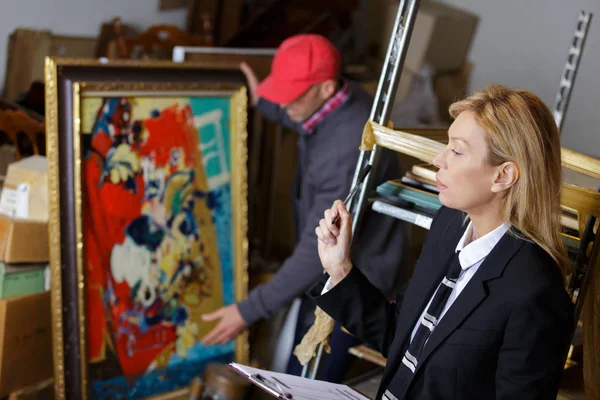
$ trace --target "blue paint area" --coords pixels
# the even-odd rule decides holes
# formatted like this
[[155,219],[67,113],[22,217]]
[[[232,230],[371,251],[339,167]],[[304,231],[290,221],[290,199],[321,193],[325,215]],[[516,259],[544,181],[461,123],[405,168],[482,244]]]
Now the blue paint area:
[[[209,181],[226,173],[230,175],[228,180],[218,181],[220,185],[215,187],[211,187],[208,204],[212,212],[218,239],[218,249],[221,261],[224,299],[225,304],[232,304],[235,300],[234,294],[233,243],[233,236],[231,186],[231,180],[230,176],[232,168],[231,159],[230,102],[229,98],[191,98],[190,103],[193,114],[197,121],[203,119],[202,126],[196,123],[199,133],[200,143],[203,149],[203,156],[205,164],[205,172]],[[209,116],[219,116],[218,120],[213,119]],[[224,171],[223,164],[226,166]]]
[[[219,124],[212,124],[208,123],[200,128],[200,134],[201,144],[206,145],[221,138],[224,145],[222,149],[225,157],[226,164],[231,172],[231,164],[230,139],[231,135],[230,128],[230,100],[227,98],[190,98],[190,104],[194,117],[207,116],[211,111],[215,114],[220,114]],[[205,171],[208,177],[217,176],[221,171],[216,157],[206,163]]]
[[[131,377],[127,378],[123,376],[103,381],[94,381],[91,385],[91,399],[138,399],[186,387],[193,378],[203,373],[207,364],[215,362],[220,363],[227,363],[233,360],[233,346],[225,346],[202,348],[202,358],[197,358],[193,361],[188,360],[169,366],[162,370],[153,371],[137,379]],[[207,353],[213,354],[206,359]]]
[[226,184],[210,192],[216,199],[216,206],[212,208],[214,224],[217,232],[218,242],[218,247],[221,260],[223,281],[223,294],[225,304],[231,304],[235,302],[234,291],[233,246],[233,232],[231,206],[231,184]]

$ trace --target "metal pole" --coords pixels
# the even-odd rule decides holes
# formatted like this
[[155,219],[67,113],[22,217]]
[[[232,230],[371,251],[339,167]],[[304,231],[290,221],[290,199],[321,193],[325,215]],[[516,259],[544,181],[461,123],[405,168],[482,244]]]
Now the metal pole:
[[[376,93],[370,115],[369,120],[378,122],[383,125],[387,125],[395,97],[410,39],[416,18],[420,0],[401,0],[396,17]],[[357,203],[351,200],[347,206],[353,217],[353,234],[358,229],[360,220],[366,204],[366,195],[374,182],[373,178],[379,156],[380,150],[376,145],[372,152],[361,151],[359,157],[351,188],[357,183],[360,173],[365,165],[365,160],[372,165],[372,169],[362,186],[359,193]],[[316,358],[309,375],[312,380],[316,377],[323,351],[324,343],[318,345]],[[306,377],[308,373],[308,364],[303,368],[302,376]]]
[[576,27],[574,33],[574,37],[568,52],[566,63],[562,73],[560,82],[555,101],[552,111],[560,133],[563,123],[565,114],[567,110],[580,61],[593,13],[582,10],[579,15]]
[[[419,0],[409,0],[408,2],[403,0],[400,4],[391,38],[382,72],[373,104],[370,117],[370,121],[376,121],[385,127],[388,123],[396,93],[414,24],[419,5]],[[374,183],[375,172],[381,150],[376,145],[371,152],[362,151],[355,172],[353,184],[354,186],[360,172],[365,166],[364,160],[368,157],[368,161],[373,168],[365,180],[360,190],[356,204],[351,201],[349,206],[353,217],[353,233],[358,230],[367,201],[366,197],[370,191]]]
[[[582,9],[579,14],[573,37],[568,53],[567,60],[564,67],[552,112],[560,133],[561,131],[577,73],[593,14]],[[580,248],[575,261],[575,268],[569,280],[567,289],[574,299],[575,309],[575,318],[574,322],[576,327],[582,310],[593,265],[589,263],[595,261],[600,251],[600,245],[595,241],[596,235],[593,230],[597,218],[589,216],[580,240]],[[594,242],[589,258],[587,254],[588,246]],[[596,190],[600,191],[600,184]]]
[[313,368],[310,375],[310,379],[315,379],[316,377],[322,356],[324,347],[324,343],[321,343],[317,351],[316,359],[315,359]]
[[[575,307],[574,314],[574,329],[570,341],[572,343],[585,300],[591,276],[600,251],[600,243],[598,243],[598,234],[593,233],[597,217],[589,216],[580,239],[580,247],[575,262],[575,267],[569,279],[567,290],[570,295]],[[552,112],[560,134],[562,134],[562,128],[583,51],[593,14],[582,9],[579,14],[575,30],[561,78]],[[569,356],[569,350],[563,355],[563,364],[565,364]],[[589,245],[594,242],[589,257],[587,252]],[[597,189],[600,193],[600,184]]]

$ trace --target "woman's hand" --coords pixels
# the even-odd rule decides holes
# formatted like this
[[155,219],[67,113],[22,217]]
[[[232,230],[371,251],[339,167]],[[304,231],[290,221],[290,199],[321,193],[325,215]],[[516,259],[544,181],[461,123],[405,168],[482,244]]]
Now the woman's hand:
[[[336,200],[333,204],[332,208],[325,211],[324,218],[320,220],[319,226],[315,229],[318,239],[318,251],[321,262],[324,268],[331,278],[334,285],[343,279],[349,273],[352,268],[352,264],[350,260],[350,249],[352,237],[352,219],[344,204],[341,200]],[[331,223],[339,215],[336,224]]]

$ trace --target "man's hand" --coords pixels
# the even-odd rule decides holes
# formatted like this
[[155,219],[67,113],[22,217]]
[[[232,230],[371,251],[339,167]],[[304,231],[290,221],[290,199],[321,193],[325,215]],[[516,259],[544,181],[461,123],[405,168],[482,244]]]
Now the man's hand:
[[209,322],[221,319],[217,326],[202,339],[203,344],[210,346],[211,345],[223,344],[232,340],[247,328],[248,324],[243,320],[236,303],[222,308],[212,313],[202,315],[203,321]]
[[253,70],[245,61],[240,64],[240,69],[246,77],[248,85],[251,104],[254,106],[258,103],[259,98],[257,94],[257,88],[259,84],[258,78]]

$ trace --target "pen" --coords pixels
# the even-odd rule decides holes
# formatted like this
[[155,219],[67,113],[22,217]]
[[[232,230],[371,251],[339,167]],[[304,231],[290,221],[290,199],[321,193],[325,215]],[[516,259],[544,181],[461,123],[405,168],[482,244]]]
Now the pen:
[[[348,195],[344,201],[344,204],[347,204],[352,198],[355,194],[362,183],[372,168],[370,164],[367,164],[363,169],[360,174],[358,178],[357,182],[351,190]],[[334,225],[338,222],[340,213],[339,215],[339,212],[333,219],[331,224]]]

